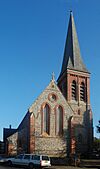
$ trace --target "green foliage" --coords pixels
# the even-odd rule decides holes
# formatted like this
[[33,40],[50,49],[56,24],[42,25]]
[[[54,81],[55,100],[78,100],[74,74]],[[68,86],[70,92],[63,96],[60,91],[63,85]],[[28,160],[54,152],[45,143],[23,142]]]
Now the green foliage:
[[99,134],[100,132],[100,119],[99,122],[97,126],[96,125],[97,131]]
[[93,149],[97,151],[100,151],[100,139],[95,137],[93,143]]

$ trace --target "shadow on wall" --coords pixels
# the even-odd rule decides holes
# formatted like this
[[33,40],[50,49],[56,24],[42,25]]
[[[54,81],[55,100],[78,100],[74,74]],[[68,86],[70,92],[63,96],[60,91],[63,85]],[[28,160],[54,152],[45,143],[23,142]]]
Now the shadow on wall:
[[30,114],[28,111],[26,115],[20,124],[18,128],[18,132],[17,145],[17,154],[26,153],[28,153],[29,149],[29,135],[30,131],[29,133],[30,127],[29,128],[30,120]]
[[93,140],[93,122],[91,109],[84,112],[83,121],[82,118],[80,115],[71,116],[69,119],[68,124],[68,136],[67,143],[66,147],[67,145],[68,156],[70,156],[72,154],[80,154],[82,156],[86,156],[88,157],[90,153],[91,155],[92,150]]
[[[63,146],[62,150],[60,149],[56,152],[58,153],[59,151],[59,156],[60,158],[69,157],[73,154],[77,153],[78,154],[85,155],[90,153],[92,149],[93,134],[92,121],[92,114],[91,110],[88,110],[88,111],[84,113],[83,120],[82,124],[81,122],[81,117],[83,116],[79,115],[71,116],[68,121],[68,129],[63,130],[63,136],[58,136],[56,137],[62,140],[60,141],[64,144],[61,146]],[[19,126],[17,130],[17,139],[16,141],[17,145],[16,150],[16,154],[25,153],[30,153],[29,149],[30,143],[29,144],[30,136],[30,113],[28,112]],[[11,145],[10,142],[10,138],[9,140],[10,150],[13,151],[15,145],[14,145],[13,141],[13,137],[11,137]],[[47,138],[50,139],[50,137]]]

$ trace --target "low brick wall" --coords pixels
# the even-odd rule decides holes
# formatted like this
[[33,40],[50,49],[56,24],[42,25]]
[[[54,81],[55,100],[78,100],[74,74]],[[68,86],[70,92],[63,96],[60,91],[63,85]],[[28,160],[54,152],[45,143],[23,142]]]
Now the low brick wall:
[[54,157],[56,158],[52,157],[50,158],[51,160],[51,164],[54,165],[60,165],[63,166],[61,165],[66,166],[68,165],[68,158],[60,158]]

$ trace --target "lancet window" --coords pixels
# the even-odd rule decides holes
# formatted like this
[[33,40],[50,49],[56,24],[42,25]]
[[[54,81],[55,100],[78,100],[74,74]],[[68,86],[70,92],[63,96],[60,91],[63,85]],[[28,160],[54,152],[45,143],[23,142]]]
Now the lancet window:
[[43,109],[43,132],[49,134],[50,132],[50,109],[48,105],[47,103]]
[[56,109],[56,135],[62,135],[63,133],[63,108],[60,106],[59,105]]

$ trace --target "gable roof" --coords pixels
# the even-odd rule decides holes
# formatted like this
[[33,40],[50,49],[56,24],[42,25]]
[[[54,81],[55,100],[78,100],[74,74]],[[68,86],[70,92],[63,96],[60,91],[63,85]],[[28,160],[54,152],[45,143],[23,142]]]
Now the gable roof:
[[51,104],[51,103],[48,98],[49,94],[54,93],[59,97],[61,98],[57,99],[57,103],[54,104],[58,104],[59,102],[59,104],[67,107],[67,109],[70,109],[70,114],[72,114],[73,110],[72,109],[61,92],[59,88],[56,83],[54,78],[53,77],[49,84],[46,88],[39,96],[33,103],[30,107],[29,110],[30,113],[34,111],[32,110],[35,110],[35,112],[39,112],[37,111],[40,110],[41,106],[44,102],[46,102],[50,104]]

